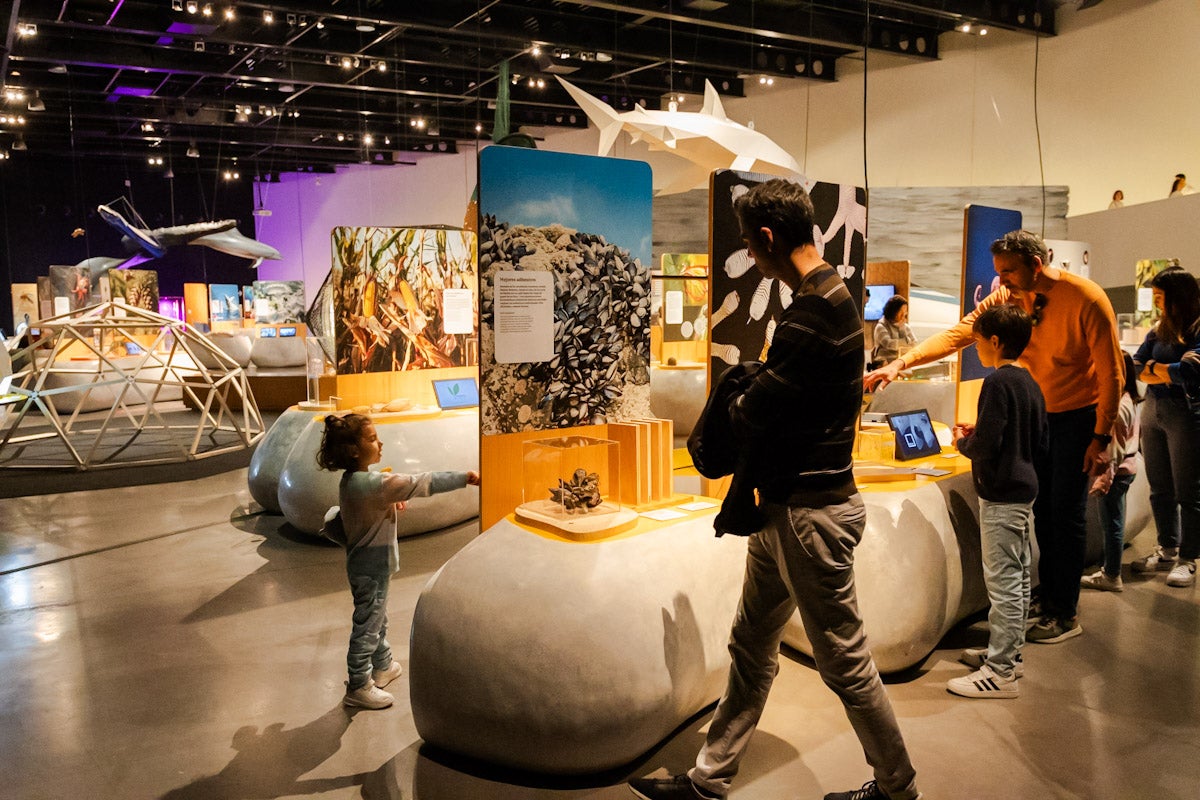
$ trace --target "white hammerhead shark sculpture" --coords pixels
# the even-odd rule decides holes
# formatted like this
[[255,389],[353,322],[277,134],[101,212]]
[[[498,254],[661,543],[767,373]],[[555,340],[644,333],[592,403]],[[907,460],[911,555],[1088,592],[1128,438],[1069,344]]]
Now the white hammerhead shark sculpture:
[[651,111],[638,106],[629,112],[619,113],[608,104],[560,77],[559,81],[600,130],[599,156],[608,154],[621,130],[629,133],[634,142],[645,141],[651,150],[672,153],[685,161],[665,168],[656,168],[654,176],[656,194],[669,194],[706,186],[712,170],[725,168],[799,178],[802,168],[789,153],[765,135],[729,119],[713,86],[706,80],[704,104],[701,112]]

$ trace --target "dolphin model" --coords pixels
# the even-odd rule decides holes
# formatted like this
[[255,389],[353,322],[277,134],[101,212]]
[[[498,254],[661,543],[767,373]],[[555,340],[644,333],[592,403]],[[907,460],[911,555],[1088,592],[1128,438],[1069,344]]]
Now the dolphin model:
[[713,170],[725,168],[801,178],[801,167],[792,156],[768,137],[728,118],[716,90],[706,80],[704,103],[701,112],[649,111],[639,106],[628,112],[620,113],[599,99],[562,78],[557,79],[600,131],[599,155],[607,155],[621,131],[628,132],[634,142],[645,141],[652,151],[667,152],[680,157],[684,161],[653,170],[656,194],[670,194],[707,186],[709,175]]

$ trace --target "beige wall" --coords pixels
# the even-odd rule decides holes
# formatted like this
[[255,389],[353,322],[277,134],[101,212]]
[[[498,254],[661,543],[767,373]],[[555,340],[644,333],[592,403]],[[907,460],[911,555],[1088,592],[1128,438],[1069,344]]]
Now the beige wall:
[[[928,63],[871,51],[868,56],[868,163],[870,183],[876,186],[981,186],[1041,184],[1033,109],[1034,58],[1038,58],[1038,104],[1046,184],[1071,186],[1071,215],[1106,209],[1114,189],[1123,188],[1129,204],[1165,198],[1175,172],[1188,172],[1200,187],[1200,4],[1195,0],[1108,0],[1083,12],[1068,6],[1057,13],[1060,35],[1036,42],[1031,36],[995,31],[983,38],[952,32],[940,37],[941,60]],[[813,179],[836,182],[862,182],[863,81],[861,56],[839,59],[837,84],[784,81],[765,91],[749,84],[747,99],[724,101],[731,118],[754,125],[793,154]],[[597,138],[594,131],[548,132],[552,148],[594,154]],[[613,155],[654,160],[645,148],[619,141]],[[699,97],[689,96],[683,110],[698,109]]]

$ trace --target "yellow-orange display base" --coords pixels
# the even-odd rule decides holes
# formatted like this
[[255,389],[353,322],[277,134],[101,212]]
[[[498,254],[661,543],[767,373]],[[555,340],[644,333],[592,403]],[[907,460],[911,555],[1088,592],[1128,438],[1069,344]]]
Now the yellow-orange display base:
[[[539,527],[517,517],[515,513],[509,513],[504,519],[530,532],[547,539],[575,544],[587,545],[624,539],[652,532],[675,525],[686,518],[680,518],[663,521],[655,520],[639,515],[627,529],[612,532],[602,537],[581,541],[570,537],[552,529]],[[698,496],[676,495],[672,505],[704,500],[716,504],[711,508],[690,512],[677,508],[689,518],[706,515],[715,515],[720,505],[720,500]]]
[[532,526],[570,540],[580,542],[607,540],[636,526],[638,519],[638,512],[632,509],[620,507],[610,503],[602,503],[595,511],[579,515],[564,515],[556,511],[557,506],[550,500],[523,503],[516,508],[515,517],[520,523]]
[[345,410],[406,397],[417,405],[436,405],[436,397],[432,387],[432,379],[446,379],[478,377],[478,366],[430,369],[337,375],[336,382],[337,409]]

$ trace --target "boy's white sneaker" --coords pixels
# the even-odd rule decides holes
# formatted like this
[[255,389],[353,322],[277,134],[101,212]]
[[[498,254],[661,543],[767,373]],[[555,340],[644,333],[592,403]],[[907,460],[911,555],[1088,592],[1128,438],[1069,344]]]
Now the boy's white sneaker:
[[994,672],[986,664],[978,670],[966,676],[952,679],[947,682],[948,691],[959,696],[975,699],[1011,699],[1019,696],[1018,679],[1014,676],[1007,679],[1003,678]]
[[345,707],[371,709],[381,709],[389,707],[394,703],[394,697],[389,693],[380,689],[372,682],[368,682],[365,686],[352,690],[347,690],[342,702]]
[[[959,657],[959,661],[964,664],[975,669],[983,667],[986,661],[988,651],[986,647],[981,648],[967,648],[963,650]],[[1014,673],[1014,677],[1018,679],[1024,677],[1024,669],[1023,654],[1018,652],[1015,657]]]
[[393,660],[387,668],[382,670],[374,670],[372,673],[372,678],[376,687],[382,689],[398,678],[403,674],[402,667],[399,661]]
[[1171,570],[1166,580],[1167,585],[1175,587],[1188,587],[1195,584],[1196,576],[1196,564],[1195,560],[1187,559],[1180,559]]

